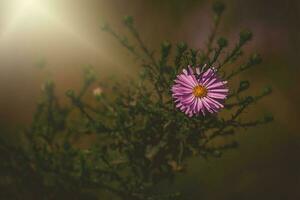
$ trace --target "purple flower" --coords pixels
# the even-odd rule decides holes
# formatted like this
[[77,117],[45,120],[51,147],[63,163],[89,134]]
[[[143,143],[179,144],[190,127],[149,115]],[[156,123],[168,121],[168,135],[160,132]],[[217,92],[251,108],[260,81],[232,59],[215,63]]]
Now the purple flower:
[[217,112],[224,107],[224,101],[228,94],[228,88],[226,87],[227,81],[222,81],[218,76],[215,68],[210,68],[204,72],[200,72],[200,68],[195,68],[195,73],[191,66],[188,66],[188,69],[183,69],[183,73],[177,76],[175,83],[172,87],[172,95],[176,104],[176,107],[186,114],[190,117],[194,115],[198,115],[201,113],[205,116],[206,112],[213,113]]

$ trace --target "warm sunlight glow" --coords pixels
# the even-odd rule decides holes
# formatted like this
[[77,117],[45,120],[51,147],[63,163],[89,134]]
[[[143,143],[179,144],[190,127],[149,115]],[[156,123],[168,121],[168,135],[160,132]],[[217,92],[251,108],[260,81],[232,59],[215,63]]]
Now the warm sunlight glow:
[[31,10],[32,11],[37,10],[41,7],[40,6],[41,1],[35,0],[22,0],[22,3],[19,4],[25,9]]
[[2,37],[4,37],[8,34],[14,31],[15,28],[17,28],[18,24],[23,22],[24,20],[28,21],[30,20],[31,21],[41,17],[45,14],[46,14],[45,10],[46,11],[44,6],[42,6],[41,1],[37,0],[16,0],[11,2],[11,13],[8,20],[6,29],[2,32]]
[[87,47],[91,50],[95,52],[99,51],[99,48],[89,41],[89,39],[83,35],[81,31],[76,25],[76,23],[73,23],[69,20],[64,17],[64,13],[60,13],[53,9],[53,3],[49,0],[13,0],[9,3],[10,7],[10,11],[4,26],[0,33],[0,41],[5,41],[8,37],[12,37],[13,33],[21,33],[25,30],[31,30],[30,27],[37,27],[35,30],[39,28],[39,25],[46,24],[54,30],[55,30],[74,38],[74,42],[78,43],[78,42]]

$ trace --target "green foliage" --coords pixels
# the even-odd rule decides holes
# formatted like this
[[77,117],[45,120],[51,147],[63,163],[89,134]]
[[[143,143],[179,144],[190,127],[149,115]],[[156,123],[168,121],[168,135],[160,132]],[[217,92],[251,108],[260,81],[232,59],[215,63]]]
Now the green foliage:
[[[67,90],[66,95],[70,101],[70,105],[62,106],[59,102],[54,92],[55,86],[52,81],[47,81],[44,86],[42,97],[37,106],[32,125],[25,133],[26,143],[21,147],[16,147],[1,141],[0,145],[2,161],[0,165],[2,171],[8,171],[9,180],[5,184],[13,184],[22,189],[17,195],[25,198],[26,191],[30,191],[30,187],[26,185],[29,181],[34,183],[31,192],[36,193],[39,199],[81,199],[96,199],[95,190],[106,190],[117,198],[129,200],[138,200],[185,199],[180,193],[160,194],[155,192],[155,187],[160,183],[166,180],[172,181],[177,173],[184,173],[188,159],[194,156],[199,157],[220,157],[225,150],[238,148],[238,143],[234,141],[226,143],[215,144],[215,140],[237,133],[240,128],[246,128],[268,123],[274,119],[271,115],[249,121],[242,120],[242,115],[248,107],[254,104],[271,92],[271,88],[265,88],[260,94],[254,95],[245,94],[250,87],[250,82],[244,80],[236,87],[230,87],[230,94],[223,111],[219,114],[189,118],[175,108],[170,91],[174,79],[180,70],[188,65],[196,66],[213,65],[217,68],[222,68],[224,78],[228,80],[262,61],[258,54],[252,54],[246,62],[240,66],[236,66],[232,72],[226,72],[227,63],[233,65],[242,54],[242,48],[252,37],[252,33],[248,31],[242,31],[238,42],[232,50],[225,51],[228,45],[228,40],[222,36],[216,40],[216,31],[225,7],[223,3],[218,3],[213,6],[215,16],[214,27],[208,39],[207,48],[203,50],[197,49],[189,49],[187,44],[183,42],[173,45],[166,41],[161,44],[160,55],[155,55],[143,42],[135,26],[133,18],[129,16],[125,17],[123,22],[131,35],[135,38],[137,45],[130,44],[125,36],[116,33],[107,23],[101,28],[114,37],[130,52],[139,59],[141,66],[140,77],[136,80],[130,80],[126,83],[116,83],[106,91],[113,90],[116,95],[107,98],[107,93],[98,96],[93,104],[84,100],[86,94],[97,79],[95,72],[90,66],[85,68],[82,88],[78,93],[73,90]],[[86,147],[76,146],[76,138],[84,136],[96,138]],[[219,58],[222,53],[225,58]],[[174,46],[174,58],[172,52]]]

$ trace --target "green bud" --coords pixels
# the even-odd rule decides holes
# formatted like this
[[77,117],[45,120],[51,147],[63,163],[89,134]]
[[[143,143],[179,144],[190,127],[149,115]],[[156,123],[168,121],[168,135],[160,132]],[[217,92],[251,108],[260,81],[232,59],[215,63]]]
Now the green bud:
[[250,85],[250,82],[248,81],[241,81],[240,84],[238,91],[238,93],[248,89]]
[[127,25],[131,25],[129,26],[133,25],[134,21],[133,17],[131,16],[125,16],[123,20],[123,22]]
[[256,53],[254,54],[252,54],[249,59],[247,63],[240,66],[241,71],[242,70],[245,70],[253,66],[254,65],[260,64],[262,61],[262,59],[260,55]]
[[227,47],[228,43],[228,40],[226,38],[222,37],[220,37],[217,42],[220,48],[222,48]]
[[171,44],[167,41],[164,41],[164,43],[163,41],[161,45],[162,49],[170,49],[171,48]]
[[167,57],[169,53],[171,48],[171,44],[167,41],[164,41],[161,45],[161,49],[162,57]]
[[262,61],[262,59],[260,55],[256,53],[252,55],[251,55],[250,59],[250,63],[254,65],[256,64],[260,64]]
[[187,48],[187,44],[185,42],[181,42],[177,44],[177,49],[181,52],[185,51]]
[[220,1],[216,1],[213,5],[212,10],[213,8],[213,10],[217,15],[221,15],[225,9],[225,4],[224,3]]
[[72,89],[68,90],[67,89],[66,96],[71,97],[75,97],[75,93],[74,90],[70,90]]
[[249,66],[250,65],[244,64],[240,66],[240,69],[243,70],[247,69]]
[[265,95],[268,95],[272,93],[272,88],[270,87],[265,87],[262,92],[264,96]]
[[244,30],[240,32],[240,44],[243,44],[248,41],[251,40],[253,35],[251,31],[249,30]]
[[191,49],[190,50],[190,51],[192,55],[196,55],[197,54],[197,50],[193,48]]
[[271,122],[275,119],[274,118],[271,114],[266,114],[264,117],[264,121],[267,122]]

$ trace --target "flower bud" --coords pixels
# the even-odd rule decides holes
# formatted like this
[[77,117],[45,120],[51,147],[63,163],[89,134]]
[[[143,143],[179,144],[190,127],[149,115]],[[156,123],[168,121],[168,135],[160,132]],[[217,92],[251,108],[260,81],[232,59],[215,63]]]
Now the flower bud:
[[272,88],[270,87],[265,87],[262,92],[264,96],[265,95],[268,95],[272,93]]
[[250,84],[249,81],[241,81],[240,84],[238,91],[238,93],[243,91],[249,88]]
[[218,1],[214,3],[212,9],[213,7],[213,10],[217,15],[221,15],[225,9],[225,4],[223,3],[224,2]]
[[243,44],[248,41],[251,40],[253,35],[251,31],[249,30],[244,30],[240,32],[240,44]]
[[177,48],[180,52],[184,52],[187,48],[187,44],[185,42],[181,42],[177,44]]
[[131,25],[129,26],[133,25],[134,21],[132,16],[125,16],[123,20],[123,22],[127,25]]
[[228,43],[228,40],[226,38],[222,37],[220,37],[217,42],[220,48],[222,48],[227,47]]
[[167,41],[164,41],[164,43],[163,41],[161,45],[162,49],[170,49],[171,48],[171,44]]
[[164,41],[161,45],[161,49],[162,57],[166,57],[169,53],[171,48],[171,44],[167,41]]
[[72,89],[68,90],[67,89],[66,96],[67,96],[71,98],[71,97],[75,97],[75,93],[74,90],[70,90]]
[[260,64],[262,61],[262,59],[260,55],[256,53],[252,55],[251,55],[250,59],[250,63],[254,65],[256,64]]
[[267,122],[271,122],[275,119],[274,118],[271,114],[266,114],[264,117],[264,121]]

